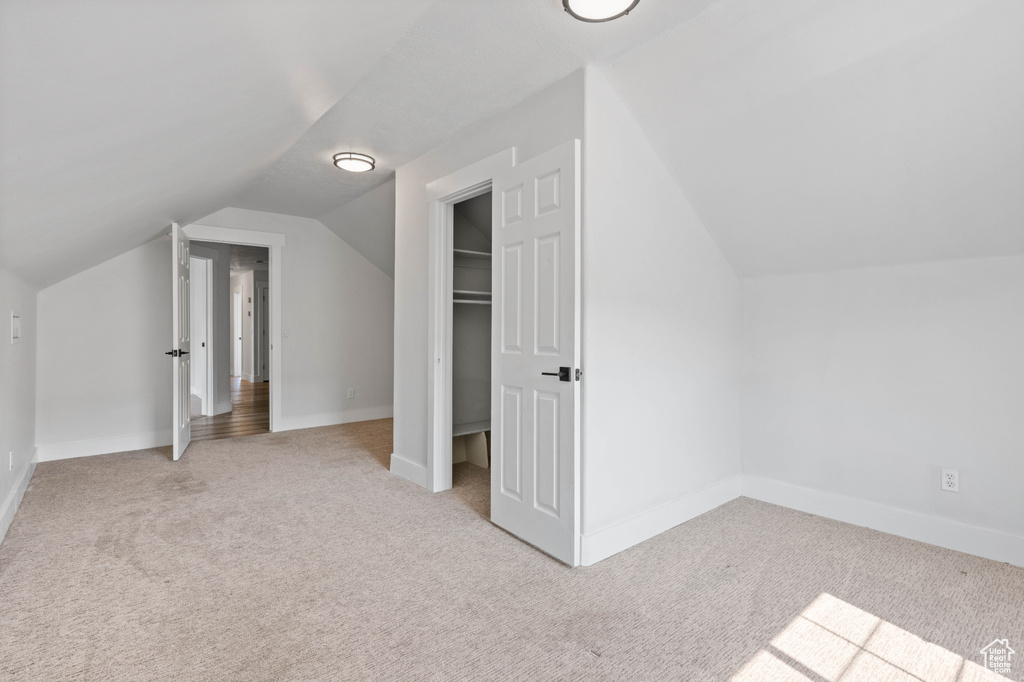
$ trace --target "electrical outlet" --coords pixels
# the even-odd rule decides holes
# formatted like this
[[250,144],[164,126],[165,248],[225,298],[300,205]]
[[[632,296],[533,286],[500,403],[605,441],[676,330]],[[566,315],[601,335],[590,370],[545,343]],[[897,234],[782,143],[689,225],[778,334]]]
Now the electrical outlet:
[[355,389],[354,389],[349,388],[347,392],[347,398],[350,399],[354,399],[355,395]]
[[958,470],[942,468],[941,487],[942,490],[950,492],[959,492],[959,481]]

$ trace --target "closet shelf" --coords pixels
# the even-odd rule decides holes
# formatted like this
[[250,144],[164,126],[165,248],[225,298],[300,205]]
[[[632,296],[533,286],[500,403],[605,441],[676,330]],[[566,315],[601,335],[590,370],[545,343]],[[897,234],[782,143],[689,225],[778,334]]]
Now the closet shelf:
[[489,252],[485,252],[462,249],[453,249],[454,257],[478,260],[490,260],[493,255]]
[[454,290],[453,293],[456,296],[491,296],[492,292],[488,291],[466,290]]
[[462,424],[455,424],[452,428],[452,436],[455,437],[483,432],[490,431],[490,420],[482,420],[484,421],[473,422]]
[[488,300],[472,299],[453,299],[453,304],[468,304],[487,305],[491,305],[492,301]]

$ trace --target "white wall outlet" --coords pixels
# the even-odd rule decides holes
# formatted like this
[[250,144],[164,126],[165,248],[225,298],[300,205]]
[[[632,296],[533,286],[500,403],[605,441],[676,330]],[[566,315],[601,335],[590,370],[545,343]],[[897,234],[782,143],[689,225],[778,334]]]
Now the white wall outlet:
[[349,388],[347,392],[347,398],[350,399],[354,399],[355,395],[355,389],[354,389]]
[[958,470],[942,468],[941,472],[942,474],[941,481],[941,489],[950,492],[959,492],[959,479]]

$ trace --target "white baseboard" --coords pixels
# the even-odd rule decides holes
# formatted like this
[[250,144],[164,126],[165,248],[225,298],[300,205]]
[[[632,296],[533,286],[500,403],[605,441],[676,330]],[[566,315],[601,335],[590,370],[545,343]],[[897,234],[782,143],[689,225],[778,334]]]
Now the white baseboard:
[[392,452],[391,459],[390,470],[393,475],[406,479],[424,488],[427,488],[427,470],[425,466],[410,461]]
[[2,542],[13,520],[30,482],[36,467],[36,461],[34,456],[20,471],[14,486],[0,508],[0,542]]
[[379,419],[389,418],[393,416],[393,406],[389,405],[384,407],[366,408],[341,412],[327,413],[297,417],[282,418],[275,423],[273,431],[285,431],[350,423]]
[[231,412],[232,410],[232,404],[229,398],[228,400],[213,404],[213,411],[204,416],[214,416]]
[[[588,566],[620,552],[713,509],[740,496],[742,489],[742,477],[737,475],[692,492],[679,499],[662,505],[607,528],[581,537],[581,564]],[[394,455],[391,468],[394,473]]]
[[43,462],[137,450],[166,446],[172,444],[172,434],[170,430],[158,432],[135,434],[106,438],[40,445],[37,446],[36,461]]
[[743,495],[758,500],[920,541],[938,546],[1024,567],[1024,537],[986,528],[838,494],[804,487],[771,479],[748,475],[743,477]]
[[242,380],[252,383],[256,382],[254,381],[254,375],[245,373],[244,372],[241,376]]

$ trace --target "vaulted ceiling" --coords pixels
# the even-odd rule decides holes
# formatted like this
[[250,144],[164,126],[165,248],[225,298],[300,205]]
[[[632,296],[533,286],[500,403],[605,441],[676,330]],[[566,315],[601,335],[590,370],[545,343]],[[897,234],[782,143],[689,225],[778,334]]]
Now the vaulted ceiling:
[[233,196],[253,183],[378,62],[430,4],[425,0],[368,0],[364,1],[280,0],[3,0],[0,11],[0,265],[43,287],[144,243],[166,229],[171,221],[188,222],[225,206]]
[[781,0],[721,2],[689,23],[671,29],[617,61],[608,74],[737,272],[747,277],[1024,253],[1024,4],[1018,0]]
[[[581,24],[563,14],[559,0],[343,0],[209,0],[203,3],[162,0],[0,0],[0,264],[40,287],[55,282],[160,235],[170,221],[189,222],[228,205],[320,218],[393,177],[393,170],[478,120],[497,113],[586,64],[601,65],[739,274],[757,275],[1024,252],[1024,4],[1014,0],[644,0],[629,17],[606,24]],[[330,154],[348,148],[372,152],[379,170],[367,175],[344,174],[330,166]]]

